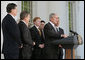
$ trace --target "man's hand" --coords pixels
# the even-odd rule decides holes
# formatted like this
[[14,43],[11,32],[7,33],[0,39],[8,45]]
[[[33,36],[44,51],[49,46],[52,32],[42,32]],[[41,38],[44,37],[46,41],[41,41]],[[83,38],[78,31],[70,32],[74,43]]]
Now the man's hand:
[[35,42],[33,42],[33,45],[35,45]]
[[23,48],[23,44],[20,44],[22,45],[18,48]]
[[44,48],[44,44],[39,44],[40,49],[41,48]]
[[62,48],[62,45],[60,43],[59,46],[60,47]]
[[64,34],[65,35],[62,35],[60,36],[65,38],[68,37],[68,36]]

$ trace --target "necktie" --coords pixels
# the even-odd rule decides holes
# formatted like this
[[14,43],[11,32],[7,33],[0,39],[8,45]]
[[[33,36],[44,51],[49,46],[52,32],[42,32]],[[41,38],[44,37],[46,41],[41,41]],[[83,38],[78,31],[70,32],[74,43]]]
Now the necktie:
[[39,28],[38,30],[41,37],[41,32]]
[[56,28],[57,33],[58,32],[58,28]]
[[44,31],[42,29],[42,35],[44,40],[45,40]]

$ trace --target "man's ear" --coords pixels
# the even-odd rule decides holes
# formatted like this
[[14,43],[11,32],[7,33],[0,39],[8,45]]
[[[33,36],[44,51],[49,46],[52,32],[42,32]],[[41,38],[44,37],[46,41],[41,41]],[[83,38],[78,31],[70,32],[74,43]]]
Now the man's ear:
[[50,21],[52,21],[52,18],[50,18]]
[[11,9],[11,14],[13,11],[13,9]]
[[23,19],[26,20],[26,18]]

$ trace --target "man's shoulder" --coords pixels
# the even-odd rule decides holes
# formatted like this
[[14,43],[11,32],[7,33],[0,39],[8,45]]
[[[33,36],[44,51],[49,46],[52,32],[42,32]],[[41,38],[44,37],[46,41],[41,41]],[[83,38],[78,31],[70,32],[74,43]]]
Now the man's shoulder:
[[13,17],[9,14],[7,14],[3,19],[3,21],[15,21],[15,19],[13,19]]
[[25,24],[21,21],[19,21],[18,25],[20,25]]
[[18,26],[24,29],[25,27],[26,29],[26,26],[24,22],[20,21],[18,24]]
[[15,23],[15,22],[11,16],[12,15],[8,14],[3,18],[2,23],[7,23],[8,25],[9,22],[14,23]]
[[45,28],[49,28],[53,26],[51,25],[49,21],[45,26]]
[[34,26],[29,29],[31,33],[36,33],[37,32],[37,28]]
[[35,30],[36,27],[34,26],[29,29],[31,30]]
[[49,26],[50,25],[49,21],[45,26]]
[[8,19],[9,18],[10,18],[9,14],[7,14],[3,19],[3,21]]
[[9,14],[8,13],[5,17],[5,18],[9,18],[13,19],[13,17]]

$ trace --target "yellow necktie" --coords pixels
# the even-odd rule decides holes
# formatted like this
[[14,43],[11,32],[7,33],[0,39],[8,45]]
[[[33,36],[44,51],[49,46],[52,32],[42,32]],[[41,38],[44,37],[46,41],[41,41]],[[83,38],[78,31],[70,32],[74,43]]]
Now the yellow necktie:
[[38,30],[41,37],[41,32],[39,28]]

